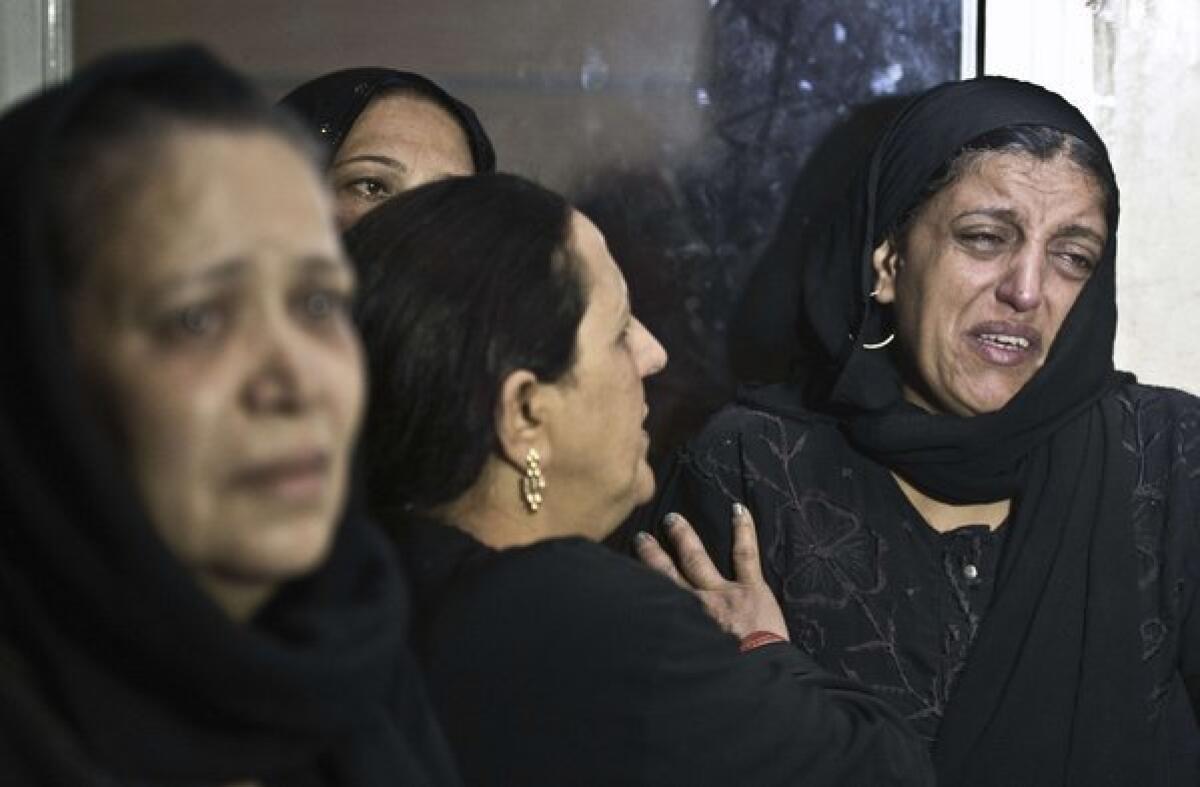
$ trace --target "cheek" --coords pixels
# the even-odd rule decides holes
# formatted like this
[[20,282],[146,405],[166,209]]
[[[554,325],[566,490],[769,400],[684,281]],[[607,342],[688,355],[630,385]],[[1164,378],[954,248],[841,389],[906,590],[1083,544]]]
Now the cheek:
[[222,424],[230,423],[229,395],[209,376],[199,377],[165,364],[133,380],[118,391],[127,463],[151,521],[170,548],[187,564],[203,552],[213,514],[220,502],[220,491],[217,487],[222,459],[220,440]]
[[370,210],[373,205],[344,193],[338,193],[334,198],[335,218],[338,229],[344,231],[348,229]]
[[[1056,336],[1067,316],[1073,308],[1081,293],[1086,282],[1063,281],[1058,282],[1048,290],[1046,298],[1049,324],[1045,328],[1046,338],[1051,340]],[[1047,352],[1051,342],[1047,341]]]
[[124,419],[131,449],[138,464],[154,463],[181,473],[195,474],[207,464],[206,457],[212,450],[212,444],[232,422],[234,394],[216,370],[203,374],[166,364],[145,373],[125,387],[123,399]]
[[317,372],[326,389],[335,425],[349,450],[361,423],[365,408],[365,371],[361,346],[353,329],[347,323],[344,329],[332,343],[313,352],[310,356],[321,364]]

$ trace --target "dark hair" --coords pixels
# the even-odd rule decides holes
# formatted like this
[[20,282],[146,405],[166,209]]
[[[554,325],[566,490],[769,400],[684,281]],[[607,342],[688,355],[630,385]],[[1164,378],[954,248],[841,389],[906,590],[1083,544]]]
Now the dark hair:
[[1103,188],[1105,213],[1115,204],[1116,196],[1104,155],[1073,135],[1048,126],[1036,125],[1013,125],[992,130],[975,138],[961,148],[941,167],[931,177],[915,202],[896,219],[886,231],[884,237],[902,245],[912,223],[933,196],[952,185],[979,163],[983,155],[990,153],[1007,153],[1027,155],[1045,162],[1062,154],[1096,180]]
[[347,247],[359,270],[362,296],[355,311],[363,337],[370,379],[370,396],[363,443],[369,502],[381,517],[406,508],[426,510],[459,497],[477,480],[489,455],[496,449],[495,417],[501,383],[513,371],[526,368],[542,380],[554,382],[570,372],[575,360],[576,333],[586,307],[587,285],[580,264],[571,251],[571,207],[561,196],[516,175],[492,174],[439,180],[402,194],[375,209],[346,234]]
[[175,132],[190,130],[267,131],[288,142],[316,168],[317,147],[305,130],[288,114],[276,108],[245,79],[199,50],[181,47],[179,55],[159,68],[97,85],[73,109],[62,128],[47,175],[54,272],[59,289],[70,289],[109,220],[124,210],[154,172],[156,161]]

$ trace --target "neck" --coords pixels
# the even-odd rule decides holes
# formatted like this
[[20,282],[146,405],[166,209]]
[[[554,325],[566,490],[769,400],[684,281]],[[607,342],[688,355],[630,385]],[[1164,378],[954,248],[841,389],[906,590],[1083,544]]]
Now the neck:
[[264,583],[254,583],[212,574],[203,574],[197,578],[201,587],[232,620],[239,624],[246,624],[262,606],[266,604],[276,589],[276,585]]
[[993,530],[1000,526],[1008,516],[1011,506],[1011,500],[1007,499],[977,504],[951,504],[929,496],[911,485],[899,475],[892,473],[899,487],[909,501],[931,528],[938,532],[948,532],[967,525],[984,524]]
[[473,486],[455,500],[432,511],[438,518],[463,530],[485,545],[497,549],[528,545],[558,535],[553,528],[554,517],[544,509],[531,514],[519,498],[519,476],[505,466],[489,462]]

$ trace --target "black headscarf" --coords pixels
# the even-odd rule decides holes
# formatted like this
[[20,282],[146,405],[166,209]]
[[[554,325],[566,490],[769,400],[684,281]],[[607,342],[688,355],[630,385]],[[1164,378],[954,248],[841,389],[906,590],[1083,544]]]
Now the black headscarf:
[[[1111,392],[1126,376],[1114,373],[1116,185],[1104,145],[1085,118],[1061,97],[1034,85],[994,76],[942,85],[919,96],[889,125],[844,207],[804,265],[804,304],[807,318],[825,359],[815,375],[816,406],[834,414],[855,447],[934,496],[955,503],[1013,498],[1008,541],[998,572],[995,597],[941,724],[935,755],[941,784],[1102,785],[1153,784],[1156,759],[1145,721],[1151,688],[1141,678],[1136,563],[1130,505],[1133,489],[1132,459],[1121,446],[1121,408]],[[998,412],[968,418],[927,413],[903,401],[900,374],[889,351],[862,348],[888,333],[887,320],[869,294],[874,285],[873,252],[897,218],[916,203],[932,176],[967,144],[987,132],[1013,125],[1043,125],[1074,135],[1103,156],[1103,173],[1113,199],[1107,207],[1108,239],[1103,256],[1061,328],[1042,369]]]
[[365,67],[341,70],[315,78],[292,90],[280,102],[298,115],[321,142],[327,162],[331,161],[359,116],[376,96],[385,91],[400,89],[414,92],[438,104],[454,118],[465,134],[477,174],[496,171],[496,157],[492,143],[472,108],[451,95],[431,80],[419,74],[385,68]]
[[284,586],[247,626],[235,625],[199,587],[156,534],[123,463],[86,405],[75,371],[53,271],[55,248],[48,173],[67,127],[87,117],[86,102],[109,91],[152,98],[171,91],[205,90],[258,102],[244,81],[199,50],[186,47],[111,57],[0,117],[0,253],[6,282],[0,290],[0,506],[0,772],[20,782],[21,769],[38,771],[38,783],[143,783],[190,785],[256,778],[268,783],[362,785],[455,783],[453,768],[433,723],[403,638],[408,614],[406,590],[385,543],[352,503],[340,524],[329,556],[313,574]]

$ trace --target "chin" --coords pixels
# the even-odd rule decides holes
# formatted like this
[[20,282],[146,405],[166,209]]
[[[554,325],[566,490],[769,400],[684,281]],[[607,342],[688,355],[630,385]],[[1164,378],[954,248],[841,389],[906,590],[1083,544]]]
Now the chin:
[[650,502],[653,498],[657,488],[655,476],[647,463],[643,460],[639,466],[638,475],[635,491],[635,498],[634,507]]
[[229,563],[238,567],[243,576],[266,582],[283,582],[298,578],[314,571],[325,561],[330,552],[337,523],[327,516],[314,516],[276,523],[256,528],[260,531],[236,546],[237,554],[231,555]]

